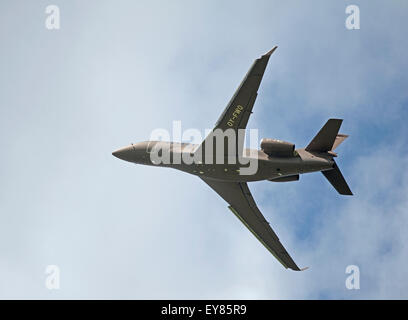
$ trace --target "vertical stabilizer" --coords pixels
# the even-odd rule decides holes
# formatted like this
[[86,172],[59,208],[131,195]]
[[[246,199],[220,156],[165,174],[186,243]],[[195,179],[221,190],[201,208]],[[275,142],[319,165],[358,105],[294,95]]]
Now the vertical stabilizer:
[[336,138],[332,147],[331,151],[334,151],[347,137],[348,139],[348,135],[342,134],[337,134]]

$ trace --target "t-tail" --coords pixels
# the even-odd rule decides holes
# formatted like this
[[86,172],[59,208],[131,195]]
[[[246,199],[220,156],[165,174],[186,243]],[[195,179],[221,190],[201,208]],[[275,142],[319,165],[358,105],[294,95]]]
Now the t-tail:
[[[339,134],[338,132],[342,123],[343,119],[329,119],[326,123],[305,149],[307,151],[313,152],[326,153],[332,157],[336,157],[337,155],[334,151],[349,135]],[[334,161],[333,169],[322,171],[322,173],[326,178],[339,193],[343,195],[353,195],[339,168]]]

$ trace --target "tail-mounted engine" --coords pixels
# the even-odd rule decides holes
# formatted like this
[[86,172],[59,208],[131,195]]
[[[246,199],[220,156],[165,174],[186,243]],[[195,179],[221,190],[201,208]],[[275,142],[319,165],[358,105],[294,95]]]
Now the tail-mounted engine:
[[291,157],[294,155],[295,145],[291,143],[284,141],[273,139],[271,139],[265,138],[261,140],[261,147],[262,151],[270,156],[279,157]]

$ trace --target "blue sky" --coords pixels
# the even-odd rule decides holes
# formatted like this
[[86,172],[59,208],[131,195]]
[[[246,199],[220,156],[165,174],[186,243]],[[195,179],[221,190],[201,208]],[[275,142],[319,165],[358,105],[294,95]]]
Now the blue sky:
[[[407,298],[408,222],[407,128],[408,112],[406,40],[408,4],[404,1],[315,1],[196,1],[53,1],[61,10],[61,30],[51,31],[44,27],[46,1],[3,1],[0,5],[0,65],[0,146],[2,151],[0,175],[0,298],[137,298],[196,298],[323,299]],[[299,182],[283,184],[260,182],[249,184],[255,200],[296,262],[311,269],[301,273],[286,271],[230,213],[225,202],[197,178],[173,170],[131,165],[112,157],[111,151],[132,142],[147,140],[154,128],[172,129],[172,120],[181,120],[183,128],[207,129],[212,127],[252,62],[275,45],[280,46],[270,59],[248,127],[259,128],[259,137],[271,137],[294,142],[298,148],[305,146],[329,117],[344,118],[341,131],[351,136],[339,149],[338,163],[355,194],[352,198],[339,196],[319,173],[303,175]],[[57,264],[61,271],[61,289],[49,291],[45,287],[45,266]],[[345,289],[345,268],[351,264],[360,266],[361,290]],[[345,9],[348,4],[358,4],[361,15],[361,30],[347,30]]]

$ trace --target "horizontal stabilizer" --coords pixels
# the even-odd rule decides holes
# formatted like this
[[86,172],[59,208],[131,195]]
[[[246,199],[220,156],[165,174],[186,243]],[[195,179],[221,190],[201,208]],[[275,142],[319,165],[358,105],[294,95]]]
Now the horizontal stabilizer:
[[332,185],[339,193],[339,194],[346,195],[353,195],[339,168],[335,162],[334,163],[333,169],[325,171],[322,171],[322,173]]
[[339,130],[342,123],[342,119],[329,119],[326,123],[305,149],[307,151],[326,152],[331,151],[336,139]]

